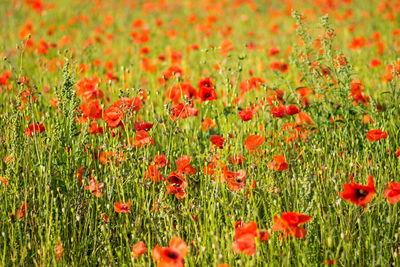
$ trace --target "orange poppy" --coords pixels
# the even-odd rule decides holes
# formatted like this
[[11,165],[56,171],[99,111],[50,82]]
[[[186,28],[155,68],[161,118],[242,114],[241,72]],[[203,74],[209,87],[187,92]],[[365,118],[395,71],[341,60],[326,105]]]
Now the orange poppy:
[[152,251],[152,257],[154,261],[158,263],[157,266],[162,267],[167,267],[165,266],[174,267],[184,267],[184,259],[188,252],[188,248],[186,244],[182,239],[178,237],[173,237],[169,243],[169,247],[161,247],[156,245]]
[[267,241],[269,237],[269,233],[265,230],[260,230],[261,234],[259,233],[257,224],[253,221],[246,223],[240,221],[235,224],[235,233],[234,238],[235,242],[232,244],[232,248],[235,254],[239,254],[242,252],[249,256],[253,256],[256,252],[256,238],[260,236],[260,241]]
[[142,255],[146,253],[147,251],[147,249],[144,242],[143,241],[139,241],[138,243],[133,246],[132,253],[132,258],[137,258]]
[[286,161],[285,157],[281,155],[274,155],[273,157],[274,161],[273,162],[269,162],[268,165],[269,169],[279,171],[287,170],[289,166],[287,162]]
[[204,131],[212,128],[216,126],[215,122],[212,119],[208,118],[204,118],[202,125],[202,130]]
[[0,177],[0,181],[5,185],[8,186],[8,180],[4,177]]
[[57,259],[59,262],[64,251],[64,247],[61,242],[60,240],[55,246],[56,253],[57,257]]
[[388,201],[390,204],[394,204],[400,201],[400,183],[390,182],[389,183],[384,192],[384,193],[383,197],[388,199]]
[[89,182],[89,186],[86,186],[85,189],[91,191],[94,196],[98,197],[102,197],[103,195],[100,189],[104,186],[104,183],[100,183],[96,184],[96,182],[95,178],[92,178]]
[[22,218],[26,216],[26,214],[28,206],[26,202],[24,202],[21,206],[21,207],[16,209],[15,213],[13,215],[17,218]]
[[115,202],[114,204],[114,208],[115,212],[120,213],[130,213],[130,209],[131,203],[129,198],[128,203],[124,203],[123,201],[119,202]]
[[265,141],[265,140],[264,136],[253,135],[249,135],[245,140],[244,144],[247,150],[251,151],[250,152],[254,151],[255,148],[261,146]]
[[298,226],[304,224],[307,222],[311,221],[312,218],[306,215],[295,212],[285,212],[281,214],[281,217],[275,216],[274,219],[274,224],[271,228],[272,231],[283,231],[284,235],[284,237],[293,236],[300,239],[304,238],[307,232],[306,230]]
[[108,127],[112,128],[116,128],[123,125],[124,112],[123,112],[121,108],[115,106],[111,106],[104,112],[103,119],[108,125]]

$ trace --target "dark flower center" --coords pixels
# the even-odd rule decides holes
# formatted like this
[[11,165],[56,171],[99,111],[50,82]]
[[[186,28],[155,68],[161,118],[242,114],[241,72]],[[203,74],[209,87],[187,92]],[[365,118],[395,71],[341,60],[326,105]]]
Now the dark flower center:
[[368,195],[368,191],[362,190],[363,189],[358,189],[357,191],[356,189],[356,194],[358,199],[361,200],[367,196]]
[[175,260],[179,258],[179,256],[177,252],[171,250],[167,250],[166,252],[166,256],[171,259]]

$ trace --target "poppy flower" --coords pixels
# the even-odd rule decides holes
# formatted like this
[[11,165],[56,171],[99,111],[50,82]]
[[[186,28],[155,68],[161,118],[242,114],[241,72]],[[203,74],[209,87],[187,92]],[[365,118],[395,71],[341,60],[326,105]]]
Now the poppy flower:
[[136,131],[140,131],[143,130],[147,132],[148,131],[153,127],[153,124],[145,122],[146,121],[140,121],[142,122],[138,122],[134,124],[134,128]]
[[124,113],[137,111],[136,112],[140,111],[140,110],[142,106],[142,101],[139,97],[133,98],[122,97],[112,104],[110,107],[116,107],[122,109],[122,110]]
[[248,121],[252,119],[255,114],[255,110],[252,108],[246,108],[242,110],[239,113],[240,118],[244,121]]
[[364,96],[364,87],[363,82],[362,80],[354,79],[350,82],[351,94],[352,99],[353,97],[353,103],[354,105],[358,105],[360,101],[363,105],[368,105],[369,100],[370,100],[369,96]]
[[40,125],[36,122],[34,123],[29,125],[26,129],[24,133],[27,137],[28,136],[32,137],[34,133],[41,133],[45,131],[45,128],[43,124],[40,124]]
[[147,251],[147,249],[144,242],[143,241],[139,241],[138,243],[133,246],[132,253],[132,258],[137,258],[141,255],[145,254]]
[[22,218],[26,216],[27,209],[28,207],[26,202],[24,202],[21,206],[21,207],[16,209],[15,213],[13,215],[17,218]]
[[355,183],[353,179],[351,178],[350,177],[351,183],[349,184],[344,184],[344,188],[342,193],[341,191],[340,195],[342,196],[342,198],[355,204],[361,206],[366,210],[366,203],[370,202],[373,198],[375,193],[375,188],[373,178],[370,174],[368,177],[368,185],[366,185],[366,186]]
[[165,155],[161,154],[155,156],[153,162],[152,160],[152,164],[153,164],[158,168],[164,168],[167,164],[167,159]]
[[375,58],[371,60],[369,65],[370,65],[371,68],[374,68],[379,66],[380,64],[381,66],[381,61],[379,59]]
[[111,106],[105,111],[103,116],[103,120],[107,123],[108,127],[112,128],[116,128],[123,125],[124,112],[123,111],[121,108],[115,106]]
[[253,135],[249,135],[245,140],[244,144],[247,150],[248,150],[251,152],[257,147],[261,146],[265,141],[265,139],[263,136]]
[[220,49],[222,55],[225,56],[227,55],[229,51],[233,50],[234,46],[233,47],[233,42],[230,40],[223,40],[225,41],[221,41],[220,46],[221,51]]
[[379,129],[371,129],[366,135],[367,139],[371,141],[372,142],[377,141],[381,139],[386,139],[388,137],[388,133],[385,132]]
[[136,133],[134,147],[140,147],[144,146],[149,145],[149,144],[154,145],[154,141],[150,134],[144,130],[140,130],[140,131]]
[[205,101],[209,101],[217,99],[216,91],[210,78],[208,77],[199,82],[199,87],[198,96],[203,102]]
[[306,230],[298,226],[304,224],[309,221],[311,221],[312,218],[306,215],[295,212],[285,212],[281,214],[281,217],[277,216],[274,217],[274,224],[271,228],[272,231],[282,231],[284,235],[284,237],[293,236],[300,239],[304,238],[307,232]]
[[383,197],[388,199],[388,201],[390,204],[394,204],[400,201],[400,183],[390,182],[389,181],[389,185],[387,185],[386,189],[385,189]]
[[119,202],[115,202],[114,204],[114,208],[115,212],[120,213],[130,213],[130,209],[129,211],[131,204],[130,200],[129,198],[128,203],[124,203],[123,201]]
[[289,166],[287,162],[286,161],[285,157],[281,155],[274,155],[273,157],[274,161],[273,162],[269,162],[268,165],[269,169],[279,171],[287,170]]
[[400,159],[400,146],[396,151],[395,153],[396,157]]
[[189,165],[191,161],[191,157],[187,155],[184,155],[182,156],[176,160],[177,172],[184,175],[191,174],[195,174],[196,172],[196,171],[193,167]]
[[105,214],[107,213],[102,213],[101,216],[101,218],[105,221],[103,222],[108,223],[109,219],[107,215]]
[[273,107],[271,111],[271,113],[274,117],[281,118],[285,117],[285,108],[284,106],[280,106],[278,107]]
[[144,180],[148,179],[149,178],[154,182],[160,182],[164,180],[164,176],[159,172],[157,166],[153,165],[150,165],[148,169],[145,173],[144,176]]
[[225,138],[222,137],[218,135],[215,135],[211,136],[210,140],[214,145],[220,149],[224,148],[223,147],[224,141],[225,143]]
[[187,183],[183,176],[180,172],[176,171],[172,172],[167,179],[168,183],[166,187],[167,188],[166,195],[170,194],[174,194],[177,199],[183,199],[186,195],[185,187],[186,188],[187,187]]
[[157,266],[162,267],[162,266],[177,267],[184,267],[184,259],[188,252],[188,248],[186,243],[182,239],[178,237],[173,237],[169,243],[169,247],[161,247],[156,245],[152,251],[152,257],[154,261],[158,263]]
[[238,191],[245,187],[246,183],[244,181],[246,177],[246,171],[244,170],[239,170],[236,172],[229,172],[229,174],[225,179],[227,180],[228,184],[228,188],[232,191]]
[[374,122],[374,121],[370,115],[369,114],[365,114],[363,117],[362,122],[366,124],[369,123],[373,124]]
[[258,234],[257,231],[257,225],[254,221],[247,223],[243,224],[241,221],[235,228],[236,232],[234,237],[235,241],[232,245],[232,248],[235,254],[239,254],[242,252],[249,256],[253,256],[256,252],[256,238]]
[[0,177],[0,181],[5,185],[8,186],[8,180],[4,177]]
[[239,154],[236,156],[231,156],[229,159],[230,164],[235,165],[233,164],[241,165],[243,163],[244,159],[245,158],[241,155]]
[[56,253],[57,257],[57,259],[59,262],[64,251],[64,247],[61,242],[60,240],[55,246]]
[[198,110],[194,108],[193,107],[193,103],[192,103],[189,105],[186,104],[182,102],[172,107],[170,112],[170,116],[172,120],[177,120],[178,118],[182,119],[186,119],[188,117],[193,116],[197,116],[198,114]]
[[[256,252],[256,238],[260,236],[260,241],[267,241],[269,236],[266,230],[262,230],[258,231],[258,227],[256,222],[252,221],[248,223],[244,223],[240,221],[235,224],[235,233],[234,238],[235,242],[232,244],[232,248],[235,254],[239,254],[242,252],[249,256],[253,256]],[[259,233],[262,232],[262,234]]]
[[96,184],[96,182],[95,178],[92,178],[89,182],[89,186],[86,186],[85,189],[91,191],[94,196],[98,197],[102,197],[103,195],[100,189],[104,186],[104,183],[100,183]]
[[204,118],[202,125],[202,130],[204,131],[212,128],[216,126],[215,122],[212,119],[208,118]]
[[88,103],[93,100],[100,99],[102,99],[104,97],[104,93],[100,90],[96,88],[96,89],[86,91],[81,94],[81,98],[83,103]]
[[296,105],[292,104],[288,106],[285,106],[285,110],[286,114],[290,116],[299,113],[299,110]]
[[96,120],[102,118],[102,109],[99,103],[99,101],[95,101],[87,104],[83,104],[79,106],[82,111],[82,114],[84,118],[90,118],[94,120]]
[[89,130],[88,128],[88,133],[92,135],[95,134],[103,134],[104,132],[103,128],[102,126],[98,126],[97,122],[92,122],[90,125]]
[[280,51],[279,47],[274,47],[270,48],[268,52],[268,56],[273,56],[280,53]]

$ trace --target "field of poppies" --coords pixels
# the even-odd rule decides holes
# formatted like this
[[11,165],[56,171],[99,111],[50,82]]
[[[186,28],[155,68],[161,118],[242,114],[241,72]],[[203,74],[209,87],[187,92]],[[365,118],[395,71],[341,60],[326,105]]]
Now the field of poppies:
[[0,266],[226,266],[400,266],[400,241],[399,203],[400,192],[400,0],[203,0],[2,0],[0,4],[0,220]]

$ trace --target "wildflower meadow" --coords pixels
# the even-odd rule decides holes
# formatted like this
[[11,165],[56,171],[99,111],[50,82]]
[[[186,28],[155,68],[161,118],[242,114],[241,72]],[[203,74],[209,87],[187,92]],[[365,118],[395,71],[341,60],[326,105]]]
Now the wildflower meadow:
[[400,61],[400,0],[38,0],[0,0],[0,232],[0,266],[300,266],[400,266]]

